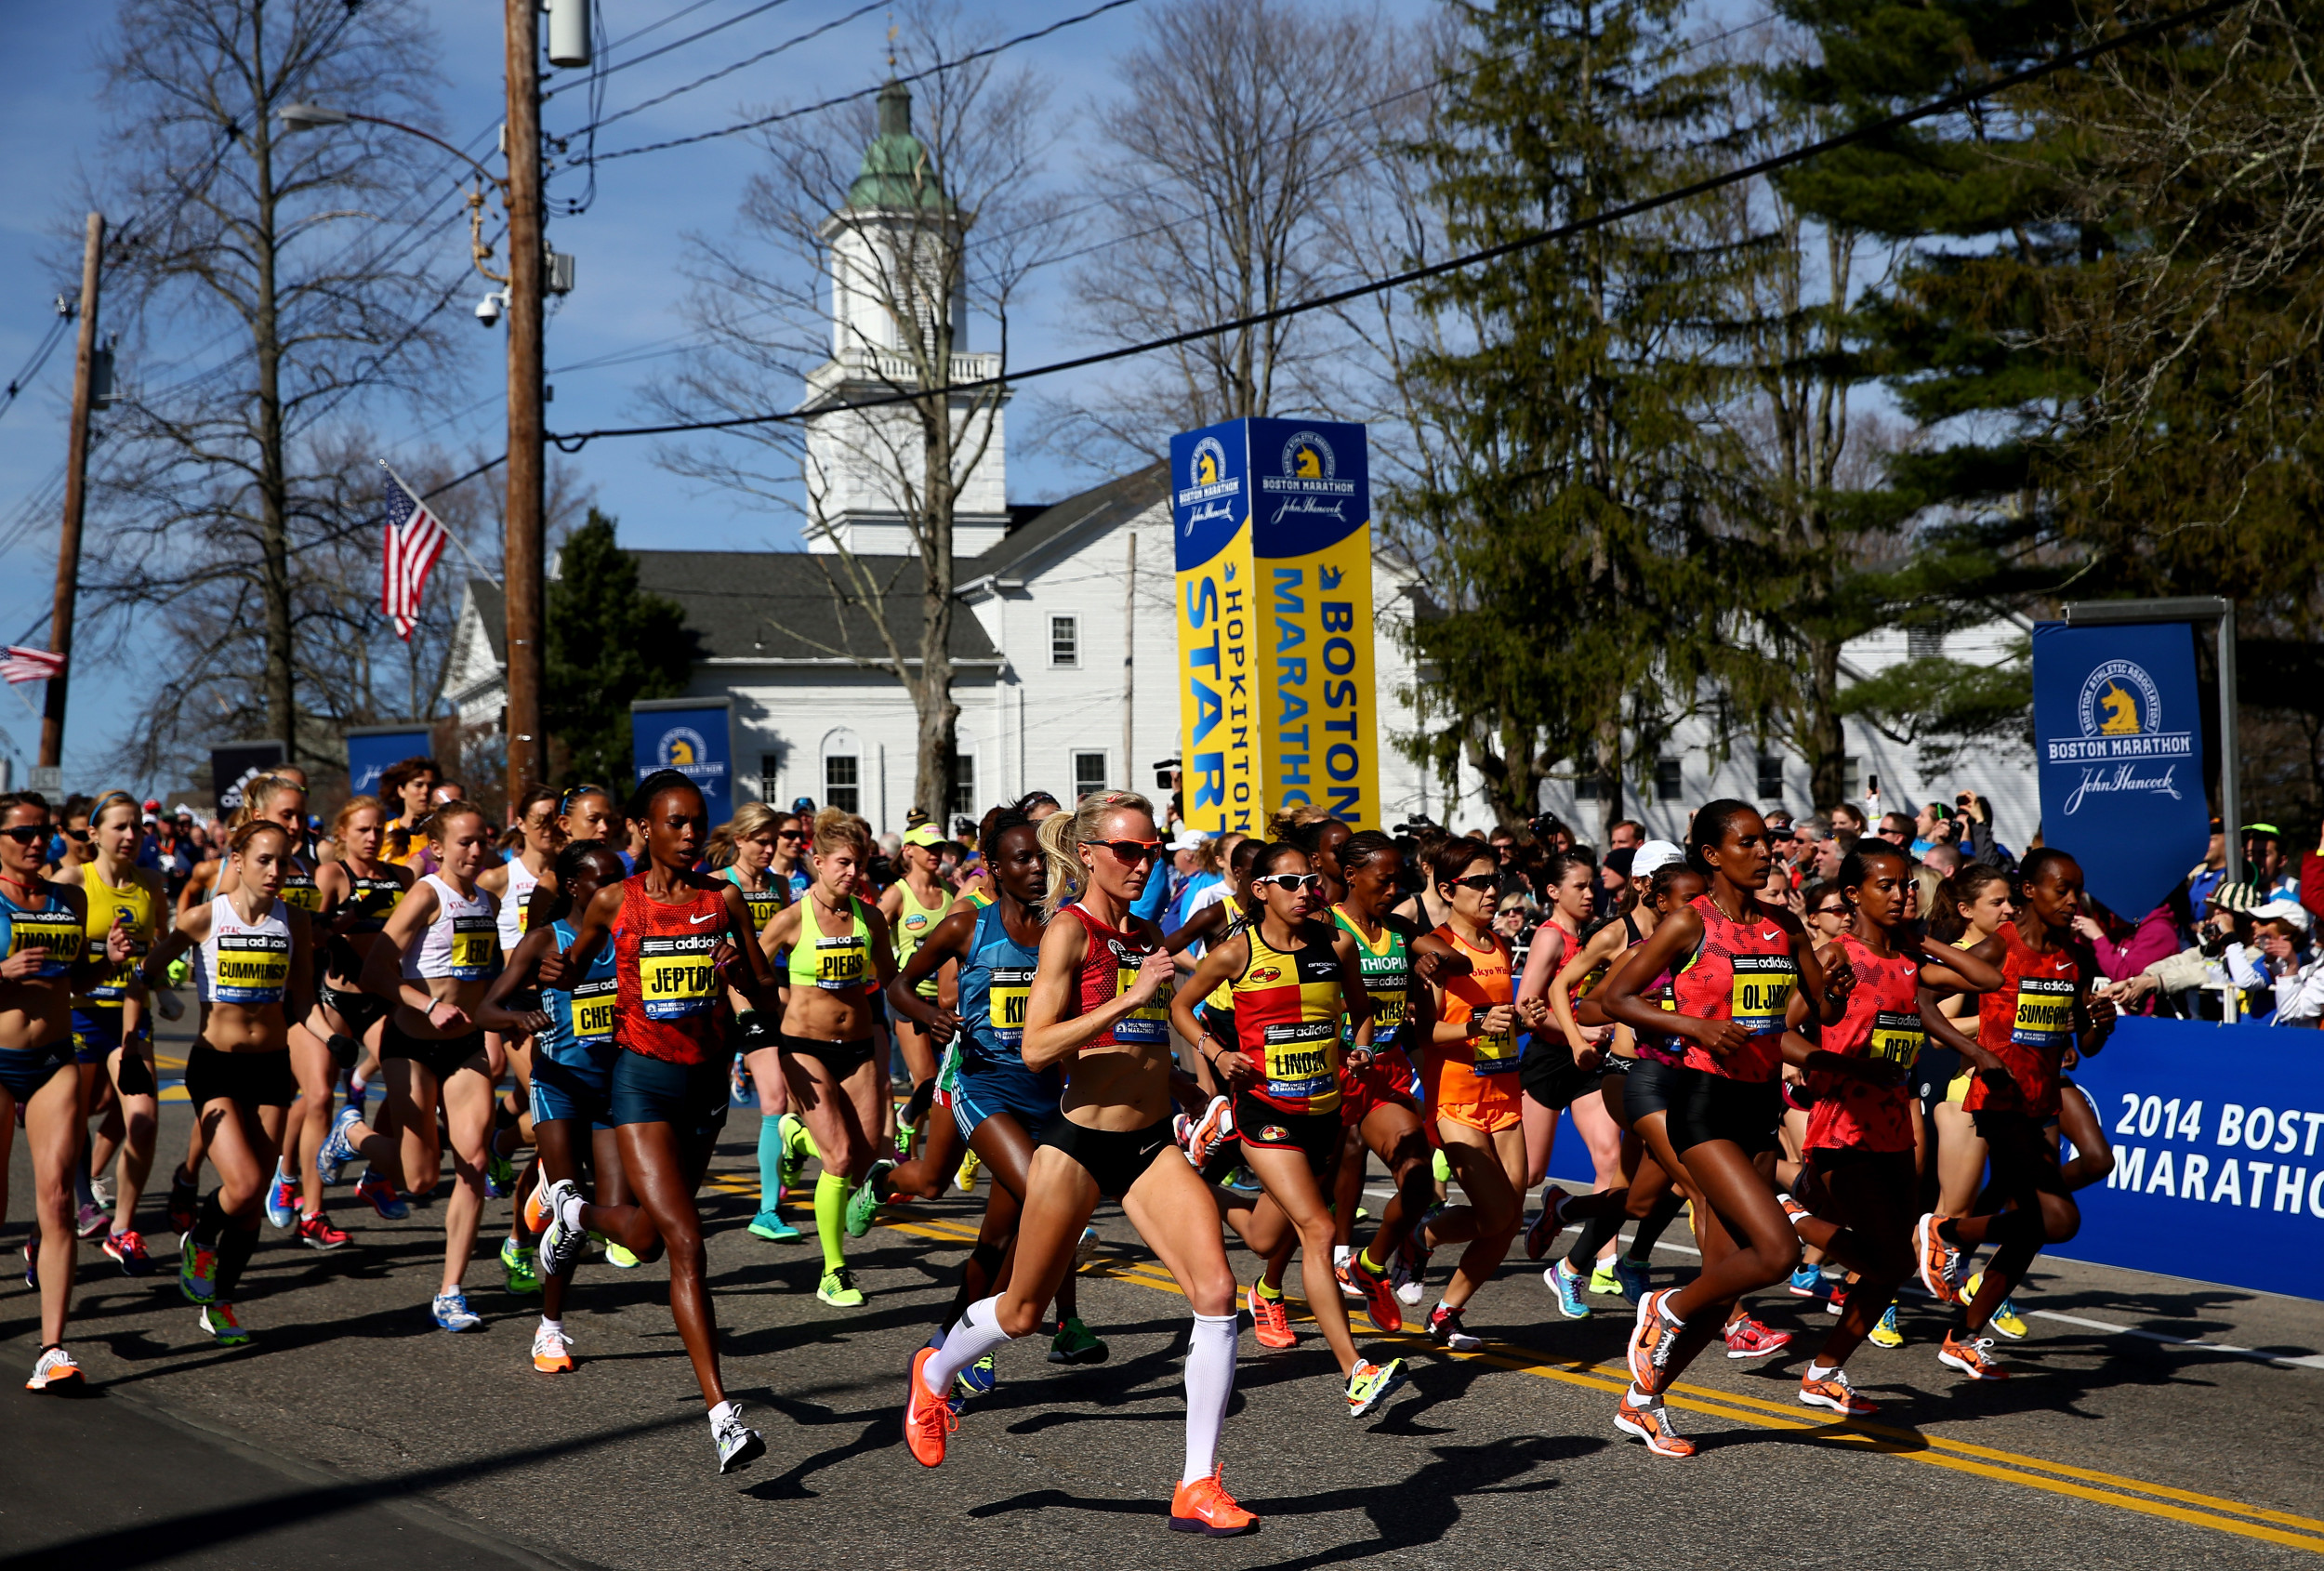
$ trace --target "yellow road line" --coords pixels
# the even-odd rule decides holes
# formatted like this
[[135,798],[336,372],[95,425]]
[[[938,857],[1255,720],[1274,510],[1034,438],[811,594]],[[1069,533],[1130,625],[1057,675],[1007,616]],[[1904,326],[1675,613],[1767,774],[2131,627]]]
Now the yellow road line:
[[[2174,1521],[2324,1553],[2324,1522],[2217,1497],[1894,1427],[1834,1418],[1825,1420],[1763,1399],[1682,1382],[1665,1399],[1685,1410],[1800,1433],[1816,1442],[1846,1446]],[[1618,1393],[1628,1389],[1628,1376],[1598,1373],[1601,1366],[1510,1344],[1492,1344],[1485,1352],[1453,1354],[1592,1391]],[[974,1243],[975,1231],[927,1220],[883,1220],[881,1225],[905,1234],[950,1243]],[[1103,1274],[1183,1296],[1176,1281],[1163,1271],[1108,1259],[1100,1263]],[[1425,1338],[1405,1334],[1395,1340],[1434,1348]]]

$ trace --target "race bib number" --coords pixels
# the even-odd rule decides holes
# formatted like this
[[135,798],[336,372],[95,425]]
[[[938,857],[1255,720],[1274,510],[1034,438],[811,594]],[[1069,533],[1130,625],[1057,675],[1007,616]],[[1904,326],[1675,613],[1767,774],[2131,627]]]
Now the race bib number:
[[582,983],[574,988],[572,994],[573,1034],[577,1044],[597,1045],[610,1041],[614,1033],[617,1004],[617,984],[614,978],[607,977],[597,981]]
[[1498,1033],[1488,1032],[1475,1038],[1472,1044],[1474,1072],[1482,1074],[1515,1071],[1519,1063],[1519,1054],[1512,1029]]
[[286,906],[311,914],[320,912],[323,903],[323,893],[310,877],[302,876],[298,880],[286,882],[280,888],[279,897]]
[[1909,1010],[1879,1010],[1874,1017],[1868,1050],[1870,1057],[1910,1070],[1925,1042],[1925,1026],[1918,1009]]
[[1379,1049],[1391,1045],[1400,1033],[1407,1017],[1407,1001],[1405,994],[1400,991],[1393,993],[1376,993],[1372,995],[1374,1029],[1373,1047]]
[[33,948],[48,951],[47,958],[37,974],[41,979],[64,976],[80,955],[85,936],[80,921],[67,911],[14,914],[8,953],[9,957]]
[[212,979],[212,994],[214,1000],[248,1006],[280,1002],[284,992],[291,963],[291,940],[287,935],[269,932],[243,932],[219,935],[216,941],[216,963]]
[[867,972],[867,956],[865,944],[852,933],[838,937],[818,936],[816,943],[816,986],[826,989],[838,990],[863,985]]
[[[87,996],[92,1001],[117,1003],[125,1000],[139,966],[150,947],[149,940],[132,936],[130,957],[120,967],[109,972],[88,990]],[[109,916],[110,922],[135,921],[136,912],[127,906],[114,906]]]
[[2013,1043],[2049,1050],[2062,1049],[2070,1032],[2076,984],[2069,980],[2055,978],[2022,978],[2018,985],[2012,1031]]
[[366,919],[383,921],[398,905],[405,891],[402,886],[392,880],[357,880],[356,887],[361,910]]
[[1780,1031],[1784,1026],[1786,1010],[1798,979],[1797,966],[1790,956],[1734,956],[1730,1017],[1752,1036]]
[[490,914],[480,912],[454,918],[449,976],[461,980],[476,980],[488,977],[497,969],[500,956],[499,938],[495,920]]
[[999,1045],[1010,1048],[1021,1048],[1031,984],[1036,971],[1032,967],[995,967],[989,974],[987,1018],[991,1034]]
[[1262,1047],[1268,1095],[1285,1101],[1311,1099],[1325,1095],[1337,1085],[1339,1037],[1334,1023],[1327,1021],[1302,1021],[1267,1025],[1263,1033]]
[[[1169,1040],[1169,1004],[1174,988],[1167,983],[1146,1005],[1135,1010],[1115,1024],[1112,1034],[1116,1042],[1126,1044],[1167,1044]],[[1129,952],[1116,944],[1116,997],[1126,994],[1135,986],[1143,958],[1142,953]]]
[[756,892],[746,892],[745,899],[754,931],[761,931],[776,913],[783,908],[785,903],[779,891],[770,889]]
[[669,1020],[708,1011],[716,1001],[720,985],[710,957],[720,935],[714,932],[646,936],[640,940],[638,966],[642,1010],[649,1020]]

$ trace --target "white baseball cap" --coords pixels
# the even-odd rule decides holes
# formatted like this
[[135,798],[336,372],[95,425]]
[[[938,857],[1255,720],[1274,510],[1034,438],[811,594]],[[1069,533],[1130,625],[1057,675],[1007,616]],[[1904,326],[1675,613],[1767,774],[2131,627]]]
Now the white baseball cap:
[[2312,925],[2310,913],[2296,901],[2279,896],[2251,909],[2249,915],[2254,918],[2277,918],[2285,920],[2305,932]]
[[1670,841],[1657,838],[1648,840],[1636,849],[1631,864],[1631,876],[1632,879],[1643,879],[1665,866],[1684,862],[1685,854],[1682,848]]

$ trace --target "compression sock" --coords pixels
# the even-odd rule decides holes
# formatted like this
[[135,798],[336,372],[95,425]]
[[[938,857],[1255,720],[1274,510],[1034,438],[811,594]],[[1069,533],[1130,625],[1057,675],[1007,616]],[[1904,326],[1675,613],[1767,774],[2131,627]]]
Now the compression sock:
[[1371,1247],[1367,1246],[1362,1252],[1359,1258],[1364,1269],[1375,1276],[1385,1276],[1387,1268],[1384,1264],[1376,1262],[1371,1251]]
[[1625,1218],[1622,1211],[1609,1207],[1606,1212],[1589,1218],[1579,1229],[1576,1244],[1566,1257],[1566,1263],[1576,1274],[1588,1274],[1592,1271],[1599,1253],[1617,1234]]
[[[944,1342],[923,1366],[923,1381],[931,1395],[946,1394],[960,1372],[1012,1340],[999,1326],[997,1315],[997,1295],[971,1304],[967,1312],[945,1334]],[[1231,1327],[1237,1323],[1231,1319],[1227,1323]]]
[[826,1273],[838,1271],[845,1264],[841,1244],[843,1217],[846,1209],[849,1186],[844,1175],[825,1168],[819,1175],[814,1192],[814,1213],[818,1235],[823,1248]]
[[783,1193],[780,1176],[784,1146],[781,1121],[778,1117],[766,1117],[761,1120],[757,1147],[759,1184],[759,1208],[763,1213],[776,1210]]
[[254,1252],[260,1234],[254,1220],[246,1228],[239,1223],[228,1226],[223,1232],[217,1246],[218,1263],[216,1277],[216,1294],[218,1299],[231,1300],[244,1271]]
[[812,1156],[821,1160],[821,1153],[803,1120],[795,1120],[791,1136],[792,1152],[795,1156]]
[[218,1247],[220,1234],[227,1223],[227,1216],[219,1202],[218,1191],[213,1191],[204,1200],[191,1234],[197,1245],[215,1251]]
[[1629,1260],[1643,1263],[1649,1260],[1654,1244],[1684,1207],[1684,1198],[1672,1189],[1657,1201],[1647,1216],[1639,1222],[1628,1250]]
[[1260,1297],[1270,1301],[1275,1301],[1281,1300],[1283,1296],[1282,1289],[1277,1286],[1273,1286],[1266,1282],[1263,1276],[1254,1284]]
[[1210,1476],[1215,1469],[1220,1434],[1233,1393],[1237,1353],[1238,1318],[1235,1315],[1212,1316],[1195,1314],[1183,1372],[1187,1404],[1184,1464],[1181,1483],[1191,1484]]

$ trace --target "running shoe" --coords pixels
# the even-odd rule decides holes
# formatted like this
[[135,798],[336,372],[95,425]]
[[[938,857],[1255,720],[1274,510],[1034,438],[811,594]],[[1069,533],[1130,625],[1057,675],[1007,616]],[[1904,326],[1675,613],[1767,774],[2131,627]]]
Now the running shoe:
[[1627,1296],[1624,1292],[1611,1258],[1601,1258],[1594,1262],[1589,1281],[1589,1292],[1602,1296]]
[[1254,1336],[1261,1347],[1272,1349],[1287,1348],[1295,1344],[1296,1337],[1290,1327],[1287,1301],[1280,1296],[1271,1299],[1261,1294],[1258,1282],[1254,1282],[1246,1291],[1246,1308],[1252,1317]]
[[522,1226],[527,1235],[537,1235],[547,1224],[547,1200],[549,1180],[545,1168],[536,1168],[535,1184],[527,1196],[522,1208]]
[[1416,1307],[1425,1295],[1424,1278],[1408,1261],[1401,1248],[1396,1257],[1389,1262],[1390,1280],[1393,1293],[1401,1305]]
[[1843,1314],[1851,1285],[1843,1280],[1833,1284],[1824,1304],[1825,1313],[1834,1317]]
[[1526,1229],[1525,1244],[1528,1260],[1540,1260],[1562,1229],[1561,1214],[1566,1198],[1565,1192],[1553,1185],[1546,1185],[1543,1194],[1544,1206]]
[[608,1239],[602,1241],[603,1253],[606,1262],[616,1269],[628,1270],[637,1268],[641,1262],[639,1256],[616,1241]]
[[1659,1397],[1638,1401],[1633,1387],[1620,1401],[1615,1419],[1617,1430],[1644,1441],[1651,1453],[1683,1460],[1695,1455],[1695,1446],[1674,1429],[1669,1418],[1666,1405]]
[[1433,1151],[1432,1166],[1433,1177],[1437,1183],[1449,1183],[1453,1178],[1448,1158],[1441,1147]]
[[1439,1345],[1456,1352],[1476,1352],[1484,1347],[1484,1340],[1465,1330],[1460,1310],[1447,1306],[1441,1302],[1431,1312],[1427,1324],[1429,1337]]
[[265,1203],[265,1217],[270,1225],[279,1231],[291,1227],[298,1219],[300,1199],[297,1188],[292,1180],[284,1162],[278,1160],[278,1166],[268,1187]]
[[989,1394],[997,1387],[997,1368],[994,1356],[988,1353],[961,1370],[956,1378],[952,1400],[957,1412],[959,1404]]
[[[1987,1328],[2010,1340],[2023,1340],[2029,1335],[2030,1328],[2014,1306],[2014,1297],[2005,1297],[1989,1318]],[[1971,1276],[1961,1294],[1961,1301],[1966,1302],[1974,1300],[1982,1284],[1983,1274],[1981,1270]]]
[[713,1437],[719,1459],[719,1472],[722,1476],[764,1454],[764,1443],[760,1433],[742,1423],[740,1405],[728,1403],[725,1418],[713,1421]]
[[360,1101],[350,1101],[337,1115],[318,1149],[316,1158],[318,1176],[326,1186],[341,1182],[344,1166],[354,1160],[358,1154],[348,1133],[362,1123],[363,1106]]
[[1077,1270],[1088,1265],[1099,1256],[1103,1241],[1093,1225],[1086,1225],[1076,1244],[1073,1267]]
[[1628,1302],[1635,1306],[1651,1287],[1647,1263],[1631,1259],[1627,1254],[1617,1256],[1612,1265],[1613,1274],[1618,1286],[1620,1296]]
[[431,1303],[431,1315],[435,1324],[440,1329],[449,1332],[466,1332],[481,1330],[485,1327],[482,1318],[470,1312],[462,1288],[456,1287],[437,1293]]
[[1190,1164],[1199,1171],[1220,1144],[1235,1136],[1232,1104],[1225,1096],[1214,1096],[1199,1117],[1190,1118],[1182,1113],[1174,1119],[1173,1129],[1177,1142]]
[[1787,1282],[1787,1289],[1793,1296],[1807,1299],[1818,1299],[1824,1296],[1825,1287],[1820,1265],[1803,1261],[1790,1274]]
[[1433,1251],[1423,1243],[1427,1226],[1443,1208],[1433,1204],[1430,1208],[1411,1228],[1399,1247],[1397,1257],[1392,1263],[1392,1275],[1400,1302],[1409,1306],[1417,1306],[1424,1295],[1424,1273]]
[[1078,1317],[1069,1316],[1063,1319],[1053,1338],[1047,1358],[1051,1363],[1068,1365],[1093,1365],[1105,1362],[1110,1353],[1109,1345],[1091,1332]]
[[189,1301],[205,1305],[214,1300],[218,1261],[217,1252],[199,1245],[189,1233],[181,1239],[179,1284],[182,1296]]
[[84,1373],[69,1351],[60,1346],[53,1346],[41,1351],[31,1376],[25,1383],[25,1389],[35,1392],[64,1388],[80,1389],[84,1383]]
[[955,1178],[956,1188],[962,1194],[972,1192],[981,1165],[981,1160],[974,1151],[971,1150],[964,1154]]
[[781,1187],[786,1191],[797,1187],[806,1155],[807,1132],[803,1124],[793,1113],[786,1112],[778,1118],[778,1132],[781,1149],[778,1164],[778,1179]]
[[1173,1493],[1169,1522],[1169,1530],[1217,1537],[1244,1535],[1258,1529],[1260,1518],[1241,1507],[1222,1484],[1220,1469],[1216,1467],[1208,1477],[1189,1484],[1182,1482]]
[[957,1419],[945,1399],[928,1391],[923,1376],[926,1364],[938,1350],[925,1346],[916,1353],[909,1371],[907,1402],[904,1419],[905,1438],[913,1458],[924,1467],[936,1468],[944,1459],[947,1437],[957,1427]]
[[1855,1393],[1844,1369],[1836,1369],[1830,1377],[1820,1380],[1804,1375],[1798,1394],[1798,1400],[1803,1405],[1824,1407],[1848,1418],[1868,1417],[1878,1411],[1877,1406]]
[[324,1213],[318,1212],[310,1215],[302,1215],[297,1222],[296,1234],[298,1242],[312,1249],[328,1252],[339,1248],[350,1242],[350,1235],[334,1225]]
[[100,1208],[110,1213],[114,1204],[114,1197],[109,1182],[101,1178],[95,1178],[90,1181],[89,1189],[95,1204]]
[[574,1366],[570,1352],[573,1340],[561,1329],[543,1325],[536,1328],[532,1347],[532,1362],[536,1371],[546,1374],[571,1372]]
[[1365,1266],[1362,1252],[1358,1251],[1348,1262],[1345,1281],[1362,1295],[1367,1313],[1382,1334],[1393,1334],[1403,1330],[1404,1319],[1398,1294],[1391,1282]]
[[37,1263],[39,1251],[39,1235],[36,1229],[22,1247],[25,1264],[25,1278],[28,1287],[38,1289]]
[[1937,1234],[1937,1225],[1940,1220],[1934,1213],[1924,1213],[1916,1222],[1914,1235],[1916,1268],[1922,1287],[1939,1302],[1949,1306],[1961,1301],[1961,1295],[1949,1275],[1955,1251]]
[[799,1231],[782,1217],[779,1211],[771,1208],[758,1213],[747,1226],[746,1231],[751,1234],[769,1241],[786,1243],[798,1243],[802,1236]]
[[540,1293],[543,1287],[525,1248],[513,1237],[503,1239],[499,1252],[499,1261],[503,1267],[506,1290],[512,1295],[523,1296]]
[[1591,1311],[1582,1296],[1584,1278],[1563,1260],[1558,1260],[1543,1272],[1543,1279],[1552,1291],[1561,1314],[1569,1320],[1578,1320],[1590,1317]]
[[1873,1345],[1885,1349],[1894,1349],[1903,1346],[1905,1340],[1898,1323],[1898,1305],[1893,1300],[1868,1337]]
[[1638,1305],[1634,1328],[1627,1343],[1628,1365],[1635,1388],[1643,1392],[1652,1393],[1658,1387],[1678,1329],[1662,1315],[1661,1307],[1673,1290],[1667,1289],[1644,1295]]
[[1364,1295],[1352,1280],[1349,1269],[1352,1255],[1335,1258],[1333,1269],[1335,1279],[1343,1300],[1361,1301]]
[[876,1213],[883,1203],[879,1191],[880,1182],[896,1165],[892,1162],[883,1159],[874,1162],[863,1181],[850,1193],[846,1204],[843,1225],[848,1237],[860,1238],[865,1235]]
[[197,1178],[174,1171],[165,1210],[174,1231],[183,1234],[191,1231],[196,1221],[200,1198]]
[[2007,1379],[2007,1372],[1991,1356],[1994,1341],[1989,1338],[1976,1338],[1962,1341],[1955,1331],[1948,1330],[1938,1354],[1939,1362],[1980,1380]]
[[580,1200],[578,1187],[570,1181],[560,1181],[551,1186],[545,1204],[548,1216],[535,1250],[537,1280],[561,1276],[570,1272],[582,1254],[588,1235],[576,1221],[567,1221],[568,1203]]
[[222,1346],[239,1346],[247,1344],[251,1340],[249,1333],[240,1326],[234,1308],[230,1302],[208,1303],[198,1312],[197,1321],[202,1329],[211,1337],[216,1344]]
[[917,1129],[909,1123],[900,1123],[894,1139],[900,1160],[907,1161],[911,1159]]
[[1405,1361],[1397,1357],[1383,1366],[1360,1359],[1346,1383],[1345,1397],[1350,1418],[1363,1418],[1373,1410],[1406,1380]]
[[1788,1192],[1777,1191],[1776,1196],[1789,1221],[1796,1229],[1800,1222],[1810,1218],[1812,1214],[1807,1208]]
[[854,1286],[851,1272],[843,1266],[836,1270],[826,1272],[821,1279],[816,1293],[817,1300],[832,1307],[848,1308],[860,1307],[865,1301],[863,1293]]
[[1739,1360],[1765,1356],[1781,1351],[1793,1339],[1790,1332],[1775,1330],[1747,1314],[1728,1324],[1722,1332],[1729,1359]]
[[93,1201],[77,1206],[75,1226],[76,1236],[82,1239],[91,1239],[109,1230],[111,1220],[110,1210]]
[[120,1264],[125,1275],[140,1276],[150,1274],[153,1266],[141,1236],[135,1229],[109,1234],[100,1248],[107,1256]]
[[746,1066],[742,1057],[736,1056],[730,1067],[730,1103],[733,1107],[748,1105],[754,1099],[751,1084]]
[[397,1194],[394,1184],[384,1176],[368,1169],[358,1181],[354,1188],[356,1197],[372,1205],[377,1215],[384,1220],[398,1221],[407,1218],[410,1210],[408,1202]]
[[1246,1167],[1237,1165],[1227,1172],[1221,1181],[1221,1186],[1240,1194],[1250,1195],[1261,1194],[1263,1187],[1258,1178]]
[[508,1158],[497,1148],[496,1144],[488,1145],[484,1182],[486,1194],[489,1198],[503,1198],[512,1193],[516,1186],[518,1175]]

